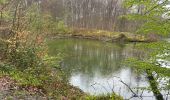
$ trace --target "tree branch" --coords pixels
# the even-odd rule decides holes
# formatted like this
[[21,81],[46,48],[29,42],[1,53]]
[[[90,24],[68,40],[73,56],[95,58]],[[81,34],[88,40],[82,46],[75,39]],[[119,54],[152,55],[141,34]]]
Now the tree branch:
[[149,13],[153,10],[161,5],[163,5],[169,0],[166,0],[160,4],[158,4],[150,9],[143,14],[145,15]]

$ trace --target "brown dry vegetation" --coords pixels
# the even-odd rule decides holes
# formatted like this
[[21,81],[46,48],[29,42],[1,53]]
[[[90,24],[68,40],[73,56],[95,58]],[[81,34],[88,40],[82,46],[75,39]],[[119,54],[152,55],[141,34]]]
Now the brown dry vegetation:
[[145,35],[137,34],[136,34],[128,32],[114,32],[101,30],[97,30],[93,29],[94,30],[84,29],[71,29],[71,31],[69,31],[63,34],[64,33],[60,34],[52,34],[57,36],[55,37],[64,38],[69,37],[78,38],[91,39],[100,40],[108,42],[124,41],[127,42],[149,42],[158,41],[155,39],[151,39],[153,38]]

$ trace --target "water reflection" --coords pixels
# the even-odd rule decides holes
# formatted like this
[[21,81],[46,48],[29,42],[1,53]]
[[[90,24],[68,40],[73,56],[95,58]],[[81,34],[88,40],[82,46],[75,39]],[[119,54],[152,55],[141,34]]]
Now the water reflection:
[[[133,69],[125,66],[123,66],[122,61],[129,57],[136,57],[141,58],[145,55],[144,54],[143,52],[138,52],[134,49],[133,49],[135,45],[133,44],[116,44],[94,41],[89,40],[67,39],[61,39],[63,40],[58,40],[52,41],[48,44],[50,44],[50,53],[53,55],[58,53],[56,52],[62,52],[66,54],[67,55],[64,59],[63,63],[62,64],[62,68],[67,72],[69,77],[68,78],[71,84],[78,87],[84,91],[95,95],[106,93],[110,93],[113,91],[127,99],[131,97],[132,97],[133,94],[127,86],[121,82],[120,83],[120,79],[133,89],[136,94],[147,96],[144,100],[150,100],[154,99],[152,92],[148,93],[147,91],[143,91],[140,89],[135,89],[133,88],[140,87],[145,87],[149,86],[148,82],[145,76],[135,72]],[[134,98],[131,100],[137,100],[141,98],[139,98]]]

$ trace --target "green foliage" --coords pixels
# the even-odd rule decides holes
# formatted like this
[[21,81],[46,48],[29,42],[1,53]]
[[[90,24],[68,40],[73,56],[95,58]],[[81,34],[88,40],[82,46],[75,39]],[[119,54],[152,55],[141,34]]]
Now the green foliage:
[[105,96],[99,95],[101,96],[87,96],[85,100],[123,100],[123,98],[122,97],[117,95],[114,93],[110,94],[112,95],[108,94]]
[[[19,0],[19,3],[14,0],[14,4],[10,4],[11,2],[9,4],[10,7],[7,6],[7,9],[3,10],[2,19],[1,19],[3,23],[1,23],[4,27],[8,27],[10,31],[10,36],[7,36],[5,40],[0,38],[0,76],[8,76],[14,80],[17,84],[19,86],[32,86],[43,87],[49,93],[45,93],[51,97],[50,93],[52,93],[54,97],[60,95],[58,96],[66,95],[66,97],[69,92],[71,97],[72,90],[75,95],[77,95],[78,94],[73,91],[81,90],[77,89],[77,90],[68,84],[67,84],[65,76],[59,65],[62,58],[61,53],[60,55],[59,53],[57,57],[52,57],[47,54],[48,49],[45,44],[44,41],[44,37],[47,35],[44,33],[64,33],[69,31],[69,30],[65,24],[61,21],[54,19],[50,14],[46,13],[42,13],[40,8],[39,7],[38,3],[32,3],[31,5],[25,6],[25,2],[23,0]],[[61,86],[60,88],[54,88],[55,83],[56,84],[62,85]],[[5,4],[7,0],[0,0],[0,4]],[[80,92],[78,93],[81,95],[84,93]],[[8,33],[3,33],[6,34]],[[1,56],[3,55],[4,57]]]
[[167,36],[169,34],[170,28],[169,29],[170,25],[169,21],[168,23],[153,21],[149,21],[151,22],[147,22],[142,26],[143,27],[136,32],[139,33],[155,33],[163,36]]
[[41,13],[39,9],[38,10],[38,6],[37,4],[33,4],[33,6],[32,4],[30,8],[29,6],[29,8],[26,15],[30,21],[30,24],[28,25],[28,29],[26,30],[34,32],[51,34],[54,33],[59,33],[63,34],[64,33],[68,33],[70,30],[65,24],[62,20],[57,20],[52,17],[49,13]]
[[8,0],[0,0],[0,4],[4,4],[8,2]]
[[[127,15],[126,17],[131,20],[136,20],[141,22],[141,20],[143,24],[139,30],[137,30],[137,33],[142,33],[147,34],[151,33],[158,34],[163,36],[167,36],[168,35],[170,30],[169,25],[170,27],[170,22],[167,17],[169,13],[169,8],[165,6],[169,5],[168,4],[168,0],[163,0],[161,3],[160,0],[129,0],[125,0],[125,5],[127,8],[131,8],[132,13]],[[136,11],[140,8],[138,7],[142,8],[140,12],[140,13]]]
[[[56,29],[60,31],[64,30],[65,27],[63,22],[56,23],[53,19],[50,14],[42,14],[39,8],[39,6],[36,2],[26,7],[25,7],[22,1],[22,0],[20,2],[16,2],[15,1],[16,5],[14,3],[14,5],[9,3],[10,7],[9,7],[3,11],[3,18],[5,18],[1,20],[8,20],[9,22],[9,23],[5,22],[4,26],[9,24],[11,27],[10,23],[13,23],[14,24],[12,28],[10,27],[11,31],[12,30],[11,34],[13,34],[10,36],[6,38],[8,39],[1,39],[0,37],[0,59],[2,54],[4,56],[2,60],[3,64],[0,66],[2,70],[0,72],[2,75],[7,75],[11,77],[15,80],[20,84],[25,85],[43,85],[43,82],[53,80],[58,80],[60,76],[60,69],[57,74],[53,73],[52,75],[53,69],[58,71],[59,67],[59,61],[61,60],[61,56],[55,57],[49,57],[47,54],[47,48],[44,43],[44,38],[45,34],[43,33],[49,33],[55,30]],[[15,7],[13,7],[17,9],[10,9],[14,6],[18,6],[17,5],[17,3],[19,3],[18,5],[21,9],[24,6],[24,9],[20,10]],[[1,0],[0,3],[4,4],[8,2],[8,0]],[[15,16],[13,11],[17,11]],[[62,76],[64,74],[62,73],[61,73]]]
[[[53,21],[50,15],[42,15],[40,12],[39,6],[35,3],[34,3],[27,8],[23,9],[27,11],[23,12],[22,11],[22,16],[16,12],[17,14],[16,15],[17,19],[14,19],[15,23],[12,30],[13,35],[12,35],[6,39],[0,39],[0,46],[1,44],[0,50],[3,55],[4,55],[4,59],[1,61],[5,64],[2,64],[0,73],[3,73],[0,75],[6,75],[11,77],[19,83],[17,84],[26,85],[35,85],[33,86],[39,85],[43,85],[43,82],[48,81],[54,80],[58,80],[60,76],[60,73],[53,73],[52,75],[53,69],[57,69],[59,66],[60,57],[51,57],[47,56],[47,48],[44,43],[44,38],[42,37],[46,35],[42,34],[49,31],[47,30],[50,29]],[[15,25],[16,23],[19,24],[18,29]],[[13,14],[13,12],[10,12],[11,8],[8,15]],[[20,6],[22,6],[22,2],[20,2]],[[8,12],[9,11],[5,11],[4,14]],[[23,23],[27,23],[28,24],[23,24]],[[11,18],[15,18],[14,16]],[[5,23],[8,24],[10,23]],[[54,62],[55,59],[55,64]]]
[[65,34],[66,33],[70,33],[70,29],[67,27],[63,21],[58,21],[60,22],[53,23],[54,28],[53,32],[54,30],[54,33]]
[[16,66],[17,67],[23,69],[34,66],[38,66],[40,63],[40,58],[38,58],[37,54],[36,56],[36,52],[35,48],[25,48],[24,50],[22,49],[18,49],[15,51],[9,53],[8,58],[9,62],[10,62]]
[[[145,59],[142,60],[147,61],[154,63],[156,62],[156,59],[160,58],[158,59],[163,59],[167,57],[168,55],[169,57],[170,47],[170,43],[169,43],[165,41],[158,41],[160,42],[146,43],[140,43],[136,45],[136,46],[138,50],[141,50],[148,51],[146,52],[148,57]],[[164,54],[169,54],[167,55]]]
[[8,21],[12,19],[12,17],[10,11],[6,11],[2,13],[2,19],[6,21]]
[[170,69],[161,67],[159,65],[155,65],[155,63],[152,63],[144,61],[139,60],[132,58],[134,59],[129,59],[126,61],[126,65],[128,65],[128,66],[136,68],[139,72],[145,72],[146,70],[150,70],[151,72],[155,72],[161,76],[166,76],[170,77],[170,72],[169,74],[170,70]]
[[[136,58],[129,58],[125,63],[125,65],[135,68],[138,72],[143,73],[147,73],[148,77],[150,76],[154,78],[155,78],[155,79],[149,80],[152,88],[152,91],[156,93],[159,92],[158,87],[156,89],[155,86],[157,85],[157,81],[159,81],[156,79],[161,79],[168,78],[170,77],[170,70],[169,68],[161,67],[162,66],[158,63],[157,59],[163,59],[167,58],[170,54],[169,55],[170,51],[170,43],[169,43],[165,41],[160,41],[162,42],[158,42],[150,43],[140,44],[140,43],[136,45],[138,51],[139,50],[144,50],[145,52],[148,56],[144,58],[140,59]],[[163,81],[167,83],[162,87],[164,90],[169,89],[169,81],[167,80],[165,80]],[[157,78],[153,77],[152,74],[153,72],[157,74]]]
[[[145,51],[145,52],[147,55],[147,57],[140,59],[136,58],[134,59],[138,60],[142,62],[148,63],[152,64],[148,66],[156,66],[157,62],[156,60],[159,59],[164,59],[168,57],[169,56],[170,48],[170,43],[169,43],[165,41],[158,41],[160,42],[146,43],[139,43],[136,45],[136,49],[141,51]],[[133,65],[137,66],[137,64],[135,65],[134,63]],[[144,67],[143,65],[144,69],[147,69]],[[134,62],[136,62],[135,60]],[[133,64],[133,61],[132,62]]]
[[38,9],[38,5],[36,4],[32,4],[28,9],[28,11],[26,13],[26,17],[28,17],[27,20],[29,20],[29,24],[27,28],[27,30],[32,32],[39,33],[44,32],[47,27],[51,21],[50,22],[51,16],[47,16],[45,17],[40,13],[40,9]]
[[12,14],[8,9],[4,9],[6,8],[7,5],[8,7],[8,2],[11,0],[0,0],[0,5],[2,6],[1,9],[1,21],[4,21],[9,22],[7,21],[12,20]]
[[[59,67],[58,65],[52,66],[54,63],[54,62],[50,61],[49,59],[53,60],[52,59],[51,57],[49,58],[46,56],[44,60],[40,63],[44,63],[43,64],[35,66],[36,67],[28,67],[23,69],[16,67],[16,65],[8,63],[0,63],[0,67],[1,71],[0,72],[0,76],[6,76],[6,75],[11,77],[13,79],[17,81],[18,85],[31,86],[43,86],[46,81],[50,82],[51,80],[51,82],[56,80],[60,80],[62,75],[63,75],[62,71],[57,71],[59,73],[53,73],[52,75],[52,71],[55,71],[55,69]],[[60,57],[60,56],[56,57],[55,58],[55,63],[55,64],[59,64],[61,58]],[[25,64],[24,62],[23,64]],[[53,59],[54,61],[54,58]]]

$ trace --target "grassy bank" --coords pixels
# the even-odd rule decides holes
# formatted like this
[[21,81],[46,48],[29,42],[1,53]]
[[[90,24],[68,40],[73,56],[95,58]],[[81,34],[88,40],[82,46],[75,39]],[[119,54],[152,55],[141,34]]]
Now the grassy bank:
[[149,42],[156,41],[156,39],[145,35],[135,34],[128,32],[114,32],[101,30],[97,30],[93,29],[94,30],[80,29],[71,29],[69,30],[68,28],[68,31],[55,33],[56,34],[52,34],[53,37],[58,38],[67,38],[71,37],[74,38],[78,38],[91,39],[104,41],[109,42],[123,41],[128,42]]
[[30,85],[25,86],[19,85],[18,80],[15,80],[9,76],[1,76],[0,79],[0,95],[1,95],[0,99],[3,100],[5,99],[10,100],[16,99],[16,100],[20,99],[25,100],[29,99],[32,100],[50,100],[48,99],[57,100],[123,100],[123,98],[122,97],[117,95],[114,93],[106,95],[93,96],[85,93],[80,90],[79,88],[72,86],[66,82],[61,81],[50,83],[45,84],[42,86],[35,86],[30,84]]
[[[9,42],[5,42],[5,40],[0,42],[0,50],[2,54],[0,56],[0,99],[27,99],[46,100],[50,99],[57,100],[101,100],[105,99],[110,100],[122,100],[122,97],[119,96],[115,94],[114,93],[106,96],[92,96],[86,93],[85,93],[77,87],[70,85],[66,79],[66,77],[65,72],[63,72],[59,65],[60,61],[62,60],[62,56],[60,54],[56,57],[51,57],[47,55],[46,46],[42,46],[45,44],[40,45],[41,47],[36,46],[33,48],[27,45],[22,46],[17,48],[17,49],[13,47],[13,44],[10,44],[10,40]],[[7,45],[8,43],[8,47],[7,49]]]

